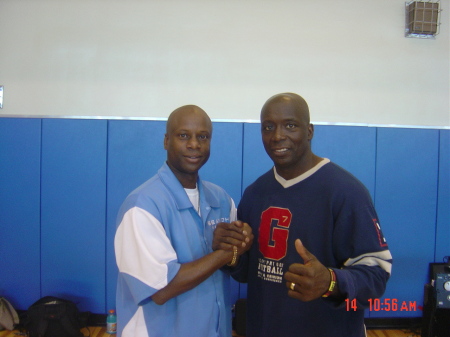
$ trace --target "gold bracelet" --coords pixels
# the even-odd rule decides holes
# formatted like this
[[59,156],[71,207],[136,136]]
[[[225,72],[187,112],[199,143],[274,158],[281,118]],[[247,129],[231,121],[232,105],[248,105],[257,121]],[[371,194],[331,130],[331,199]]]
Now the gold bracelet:
[[328,268],[328,269],[330,273],[331,279],[330,284],[328,290],[325,294],[322,295],[322,297],[327,297],[332,293],[335,288],[336,284],[336,276],[334,271],[330,268]]
[[235,246],[233,246],[233,256],[231,262],[226,265],[229,266],[234,266],[236,264],[237,256],[237,247]]

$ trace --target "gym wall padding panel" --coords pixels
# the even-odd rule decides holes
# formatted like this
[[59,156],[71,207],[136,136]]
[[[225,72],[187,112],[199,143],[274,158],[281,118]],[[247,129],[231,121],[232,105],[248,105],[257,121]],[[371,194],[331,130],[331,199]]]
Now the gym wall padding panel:
[[444,257],[450,256],[450,130],[440,130],[439,159],[439,174],[438,197],[438,211],[437,218],[436,239],[435,262],[443,262]]
[[5,296],[17,308],[26,308],[40,296],[40,179],[41,119],[18,119],[0,118],[0,256],[0,296]]
[[44,119],[42,126],[42,166],[41,207],[41,266],[42,270],[41,285],[42,296],[49,295],[62,296],[78,303],[80,310],[89,310],[95,312],[105,312],[105,250],[106,182],[107,120],[98,120]]
[[[428,264],[434,260],[436,221],[438,167],[439,130],[408,129],[390,128],[379,128],[377,139],[377,159],[375,197],[375,204],[383,232],[387,239],[394,261],[392,274],[384,298],[395,299],[400,303],[407,302],[414,302],[421,306],[423,302],[423,287],[427,280]],[[371,317],[418,317],[423,315],[421,311],[380,311],[371,311]]]

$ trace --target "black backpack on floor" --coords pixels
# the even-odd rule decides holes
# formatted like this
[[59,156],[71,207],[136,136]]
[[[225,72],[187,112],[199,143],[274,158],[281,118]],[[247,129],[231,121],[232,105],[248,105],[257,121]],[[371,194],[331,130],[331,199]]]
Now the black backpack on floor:
[[84,335],[81,331],[81,329],[86,327],[89,314],[90,312],[80,313],[75,303],[67,300],[51,296],[47,296],[42,298],[30,306],[26,314],[26,319],[25,326],[29,337],[83,337]]

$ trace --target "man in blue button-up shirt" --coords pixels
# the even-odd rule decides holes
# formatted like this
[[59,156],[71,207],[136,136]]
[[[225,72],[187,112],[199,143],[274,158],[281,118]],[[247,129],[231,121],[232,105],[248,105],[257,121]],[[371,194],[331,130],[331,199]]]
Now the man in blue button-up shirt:
[[229,295],[229,277],[219,268],[235,263],[238,256],[248,250],[253,238],[250,227],[246,224],[240,224],[241,232],[236,234],[241,243],[230,250],[212,250],[213,231],[218,223],[236,221],[236,211],[234,202],[222,188],[200,179],[198,172],[209,158],[212,124],[207,114],[199,107],[190,105],[176,109],[169,117],[163,146],[167,151],[167,160],[157,174],[130,194],[119,211],[115,245],[116,258],[119,271],[117,294],[118,337],[159,336],[231,337],[231,305]]

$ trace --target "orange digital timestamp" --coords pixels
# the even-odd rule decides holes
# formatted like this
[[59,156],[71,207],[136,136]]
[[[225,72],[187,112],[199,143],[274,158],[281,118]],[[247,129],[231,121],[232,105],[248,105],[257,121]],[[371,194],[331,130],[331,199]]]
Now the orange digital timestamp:
[[[368,299],[369,307],[369,311],[387,311],[387,312],[391,311],[395,312],[400,311],[416,311],[421,309],[417,305],[417,301],[400,301],[394,298],[390,299],[391,298],[380,299],[377,298],[373,299]],[[356,311],[358,308],[356,299],[345,299],[346,305],[346,311]]]

